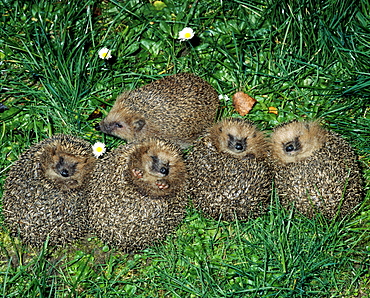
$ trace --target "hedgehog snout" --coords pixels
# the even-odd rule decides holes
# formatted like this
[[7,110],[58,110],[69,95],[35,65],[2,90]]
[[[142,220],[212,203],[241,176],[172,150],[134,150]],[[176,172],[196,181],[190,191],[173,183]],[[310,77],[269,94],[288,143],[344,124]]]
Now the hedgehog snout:
[[117,129],[119,129],[123,127],[123,125],[122,123],[118,121],[108,122],[103,121],[98,124],[99,130],[106,133],[111,133]]
[[295,150],[294,145],[292,144],[290,144],[286,146],[285,149],[286,152],[290,152]]
[[62,169],[60,172],[61,176],[65,177],[69,177],[69,171],[66,169]]
[[63,157],[60,157],[58,162],[56,166],[56,172],[60,174],[63,177],[69,177],[74,175],[77,164],[76,163],[70,164],[66,163]]
[[246,139],[239,139],[230,134],[228,134],[228,148],[233,151],[237,152],[241,152],[245,151],[246,147],[247,147],[246,143]]
[[169,169],[165,167],[161,167],[159,171],[160,173],[166,176],[167,174],[168,176],[169,170]]
[[240,142],[239,142],[235,144],[235,149],[239,151],[242,151],[244,148],[243,144]]
[[74,167],[57,167],[57,172],[63,177],[69,177],[74,175],[75,171]]

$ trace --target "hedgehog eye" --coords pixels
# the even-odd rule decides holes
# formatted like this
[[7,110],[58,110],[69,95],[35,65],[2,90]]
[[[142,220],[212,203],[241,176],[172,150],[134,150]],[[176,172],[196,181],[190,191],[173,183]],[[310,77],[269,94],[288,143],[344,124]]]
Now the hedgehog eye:
[[118,122],[114,122],[113,124],[112,122],[112,126],[116,128],[121,128],[124,126]]
[[160,173],[164,175],[168,175],[169,171],[169,169],[165,167],[161,167],[159,171]]

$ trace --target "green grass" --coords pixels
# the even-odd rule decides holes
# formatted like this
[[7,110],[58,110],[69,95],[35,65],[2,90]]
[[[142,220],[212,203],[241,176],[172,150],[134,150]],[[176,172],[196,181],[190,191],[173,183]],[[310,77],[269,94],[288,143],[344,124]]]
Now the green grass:
[[[256,220],[240,223],[226,223],[206,219],[190,208],[188,216],[175,235],[168,238],[165,244],[156,245],[136,255],[123,255],[104,250],[104,245],[91,239],[92,244],[86,246],[80,245],[73,254],[64,251],[52,252],[47,250],[33,251],[18,244],[9,245],[8,250],[18,249],[18,254],[4,263],[2,274],[3,290],[10,297],[22,294],[26,297],[41,296],[57,296],[106,297],[124,295],[136,297],[236,297],[323,297],[342,297],[347,292],[355,293],[359,282],[364,282],[363,278],[368,272],[369,257],[359,243],[364,239],[366,231],[356,228],[358,219],[351,218],[340,222],[330,223],[319,217],[311,220],[297,216],[285,211],[274,201],[268,214]],[[18,267],[12,266],[12,262],[18,263]],[[369,293],[364,286],[361,291]]]
[[[352,144],[360,157],[365,183],[366,200],[358,213],[339,222],[330,222],[318,217],[311,220],[289,212],[280,207],[274,194],[269,212],[254,221],[229,223],[206,219],[190,206],[186,218],[175,234],[165,241],[134,255],[124,255],[109,248],[94,238],[67,249],[55,250],[47,246],[40,250],[34,250],[10,238],[0,218],[0,294],[4,297],[337,297],[370,297],[369,254],[370,144],[370,5],[368,1],[310,0],[218,1],[214,0],[192,1],[165,0],[166,7],[159,11],[148,1],[30,1],[0,0],[0,87],[0,102],[10,109],[0,113],[0,181],[2,186],[8,169],[21,153],[35,143],[55,133],[73,133],[91,142],[104,141],[111,150],[123,141],[96,131],[94,127],[109,110],[118,94],[124,90],[135,88],[168,74],[184,71],[193,72],[210,82],[218,92],[231,98],[240,89],[259,100],[246,118],[252,120],[262,129],[269,131],[277,124],[294,119],[320,119],[326,127],[339,133]],[[218,118],[237,115],[230,100],[221,100]],[[178,41],[178,31],[190,26],[195,32],[195,39],[183,42]],[[101,60],[97,53],[103,47],[111,48],[114,58],[107,61]],[[278,108],[278,115],[267,113],[270,106]]]

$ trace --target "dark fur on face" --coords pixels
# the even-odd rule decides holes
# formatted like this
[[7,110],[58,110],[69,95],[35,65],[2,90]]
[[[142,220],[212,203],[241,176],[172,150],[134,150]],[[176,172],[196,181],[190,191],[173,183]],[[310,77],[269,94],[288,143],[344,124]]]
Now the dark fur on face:
[[286,153],[287,154],[291,154],[295,152],[297,152],[301,150],[301,143],[298,136],[294,140],[287,142],[283,144],[283,149]]
[[158,173],[159,175],[166,176],[169,174],[169,169],[170,169],[168,161],[164,161],[159,159],[158,156],[150,156],[152,159],[151,173]]
[[62,155],[59,157],[59,161],[56,165],[56,173],[57,173],[64,177],[68,177],[73,176],[76,170],[77,162],[73,163],[69,163],[68,159],[67,162]]
[[247,144],[246,139],[248,138],[238,138],[235,136],[231,134],[227,134],[228,138],[228,142],[227,146],[231,151],[238,152],[242,152],[246,150],[247,148]]

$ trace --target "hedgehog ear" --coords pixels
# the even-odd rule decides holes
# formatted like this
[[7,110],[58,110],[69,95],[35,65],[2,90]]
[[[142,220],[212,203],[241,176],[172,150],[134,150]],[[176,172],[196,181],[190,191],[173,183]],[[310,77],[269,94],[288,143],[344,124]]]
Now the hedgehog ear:
[[144,127],[146,123],[144,119],[140,119],[133,121],[133,123],[132,124],[135,131],[141,131],[143,127]]

